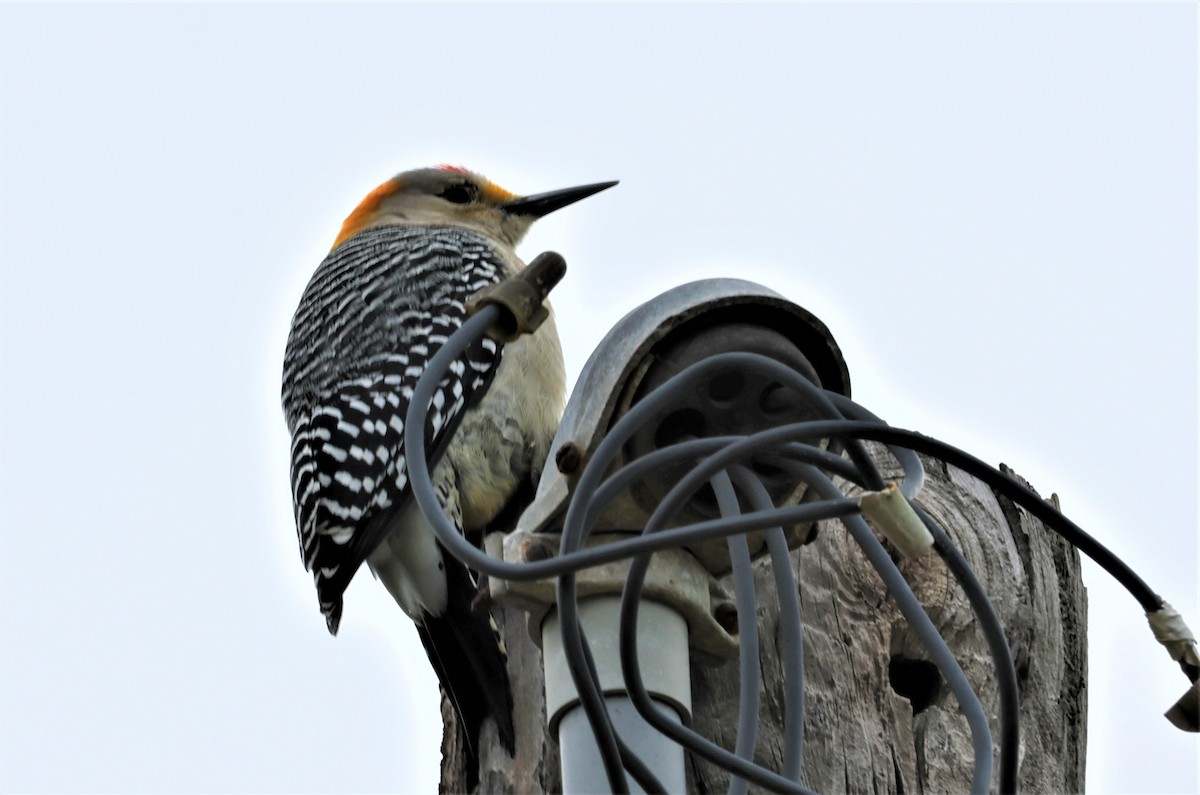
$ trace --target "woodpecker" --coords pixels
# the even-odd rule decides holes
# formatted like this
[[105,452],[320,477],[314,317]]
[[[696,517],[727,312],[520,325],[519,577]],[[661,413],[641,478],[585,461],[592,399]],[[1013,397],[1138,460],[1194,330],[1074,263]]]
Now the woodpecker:
[[[465,319],[465,302],[477,290],[513,275],[524,266],[514,249],[536,219],[616,184],[602,183],[520,197],[463,168],[443,166],[400,173],[371,192],[347,217],[331,249],[309,282],[294,316],[284,358],[282,400],[291,439],[291,480],[301,557],[314,577],[319,603],[331,635],[338,632],[345,588],[364,561],[415,624],[430,660],[456,712],[468,751],[467,780],[472,789],[478,781],[478,739],[484,717],[492,714],[505,750],[514,753],[512,700],[500,646],[490,616],[470,609],[477,587],[472,572],[441,547],[410,491],[403,445],[408,400],[427,362]],[[535,332],[503,345],[487,337],[465,352],[441,383],[430,408],[427,432],[433,483],[445,511],[462,533],[482,533],[522,488],[536,482],[565,404],[565,373],[553,315]]]

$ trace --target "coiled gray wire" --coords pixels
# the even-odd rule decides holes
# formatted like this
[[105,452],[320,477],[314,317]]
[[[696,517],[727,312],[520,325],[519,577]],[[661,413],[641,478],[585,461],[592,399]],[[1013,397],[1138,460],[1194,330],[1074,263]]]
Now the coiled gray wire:
[[[987,793],[992,767],[992,738],[983,708],[950,651],[885,550],[860,515],[856,500],[843,496],[826,473],[832,473],[871,490],[885,485],[860,440],[884,442],[904,471],[900,492],[910,501],[918,494],[925,475],[916,451],[938,457],[993,486],[1061,534],[1108,570],[1149,610],[1163,603],[1123,562],[1021,484],[962,451],[916,433],[892,428],[848,398],[821,390],[797,372],[772,359],[742,352],[717,355],[691,366],[639,401],[604,437],[581,474],[564,522],[560,555],[548,560],[517,564],[491,558],[462,537],[443,512],[431,485],[425,417],[434,391],[454,361],[498,319],[501,310],[490,305],[472,317],[436,352],[414,390],[406,419],[405,452],[412,492],[444,547],[478,572],[518,582],[557,576],[559,619],[569,668],[598,745],[612,793],[628,793],[627,771],[646,792],[663,792],[662,785],[613,731],[578,615],[575,571],[625,558],[631,561],[621,603],[620,657],[630,699],[645,720],[695,754],[731,771],[730,793],[745,792],[750,782],[775,792],[811,793],[801,785],[803,729],[803,655],[798,593],[781,527],[826,519],[840,519],[885,584],[959,702],[971,732],[974,757],[971,792]],[[680,725],[661,718],[643,684],[638,664],[635,626],[642,587],[652,552],[725,537],[730,549],[742,648],[738,738],[732,753]],[[773,428],[754,434],[688,440],[651,453],[602,478],[626,440],[676,395],[719,370],[756,369],[796,391],[822,419]],[[769,771],[753,762],[758,690],[757,643],[753,581],[744,533],[764,530],[778,592],[785,662],[785,753],[782,772]],[[993,656],[1000,688],[1000,793],[1016,792],[1018,735],[1016,674],[1003,628],[982,587],[943,528],[914,506],[934,537],[936,550],[966,594]],[[584,541],[603,509],[620,491],[652,469],[679,462],[694,463],[656,508],[642,535],[585,551]],[[766,453],[787,466],[820,499],[782,508],[774,507],[762,483],[743,463]],[[723,517],[664,530],[699,488],[713,487]],[[839,438],[850,458],[838,457],[816,446],[818,439]]]

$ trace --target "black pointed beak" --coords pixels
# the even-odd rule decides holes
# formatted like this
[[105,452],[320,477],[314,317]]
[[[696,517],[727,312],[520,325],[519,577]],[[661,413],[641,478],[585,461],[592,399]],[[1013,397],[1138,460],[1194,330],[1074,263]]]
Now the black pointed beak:
[[540,218],[550,213],[618,184],[618,181],[610,181],[553,191],[515,199],[500,205],[508,213]]

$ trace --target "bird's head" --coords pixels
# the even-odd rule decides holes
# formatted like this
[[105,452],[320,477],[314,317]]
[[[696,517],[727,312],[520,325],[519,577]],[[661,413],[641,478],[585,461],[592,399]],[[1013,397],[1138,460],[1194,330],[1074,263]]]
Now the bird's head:
[[352,235],[370,228],[392,225],[454,225],[473,229],[511,246],[519,242],[536,219],[614,185],[615,181],[582,186],[528,196],[519,196],[491,182],[482,176],[459,167],[441,166],[401,173],[373,190],[346,219],[334,244],[335,249]]

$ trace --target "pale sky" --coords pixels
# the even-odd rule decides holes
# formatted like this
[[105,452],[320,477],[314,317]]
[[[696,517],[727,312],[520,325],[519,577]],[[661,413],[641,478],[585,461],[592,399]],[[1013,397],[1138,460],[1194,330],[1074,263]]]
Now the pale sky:
[[[351,585],[339,638],[328,637],[292,526],[279,377],[288,324],[299,295],[346,215],[367,191],[400,170],[446,162],[466,165],[523,194],[616,178],[621,186],[542,221],[520,251],[560,250],[571,268],[554,298],[572,380],[607,329],[631,308],[673,285],[707,276],[753,279],[803,305],[827,322],[848,359],[856,399],[885,418],[1010,465],[1128,562],[1197,627],[1197,14],[1195,4],[1022,5],[525,6],[289,5],[0,5],[0,543],[0,790],[39,792],[436,791],[439,732],[437,685],[409,622],[368,575]],[[1197,741],[1161,718],[1187,681],[1153,640],[1134,600],[1090,565],[1089,789],[1097,793],[1197,791]]]

